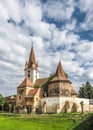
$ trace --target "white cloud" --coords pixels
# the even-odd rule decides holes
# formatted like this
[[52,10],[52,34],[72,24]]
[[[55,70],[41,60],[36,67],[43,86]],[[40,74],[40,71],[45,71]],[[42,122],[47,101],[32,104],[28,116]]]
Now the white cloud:
[[[0,3],[0,59],[0,72],[2,76],[0,82],[5,89],[7,88],[8,90],[6,94],[0,87],[0,92],[2,92],[2,94],[8,95],[14,93],[18,84],[23,80],[24,74],[24,69],[25,61],[28,60],[31,47],[33,41],[36,58],[38,62],[40,71],[40,76],[42,77],[46,77],[50,74],[56,71],[57,64],[61,59],[64,70],[69,74],[71,81],[73,81],[75,87],[79,88],[78,87],[83,81],[88,80],[92,81],[93,80],[93,76],[92,72],[93,68],[93,57],[92,59],[93,51],[93,42],[92,42],[88,40],[81,40],[79,34],[74,33],[76,29],[77,31],[77,22],[76,18],[72,18],[72,15],[75,9],[74,6],[76,6],[74,0],[69,0],[67,1],[63,0],[59,0],[54,2],[53,0],[47,0],[47,2],[43,4],[38,0],[27,0],[22,3],[23,1],[19,0],[13,0],[11,3],[10,0],[1,0]],[[92,15],[92,11],[88,9],[91,5],[89,3],[83,11],[83,7],[81,2],[80,8],[82,12],[87,12],[87,16],[83,24],[81,25],[87,27],[92,26]],[[46,22],[44,18],[46,15],[49,19],[62,22],[61,28],[57,27],[56,22],[51,23],[48,21]],[[13,19],[16,24],[15,26],[12,22],[8,23],[7,20],[12,18]],[[18,26],[21,21],[22,20],[24,21],[23,25]],[[65,21],[64,25],[63,21]]]
[[[37,37],[33,36],[32,38],[31,36],[31,42],[32,40],[35,50],[35,52],[37,56],[37,58],[41,56],[45,53],[45,46],[41,37]],[[29,49],[29,51],[30,51],[30,50]]]
[[74,19],[72,19],[66,22],[64,26],[62,26],[62,29],[71,30],[75,30],[76,29],[76,25],[77,21],[74,17]]
[[7,10],[1,2],[0,5],[0,14],[1,18],[8,19],[9,18],[9,14],[8,14]]
[[9,0],[2,0],[0,1],[0,5],[1,9],[0,7],[1,12],[0,10],[1,14],[1,17],[4,17],[6,19],[12,18],[13,19],[17,22],[20,22],[21,20],[21,11],[19,6],[19,2],[16,0],[11,0],[13,1]]
[[82,12],[91,12],[89,11],[93,10],[92,6],[93,4],[93,0],[79,0],[78,5],[78,6]]
[[62,21],[70,19],[74,11],[74,2],[75,1],[71,0],[66,1],[62,0],[63,1],[59,0],[58,1],[50,0],[52,1],[48,0],[45,4],[43,10],[44,8],[44,13],[46,16],[55,20]]
[[93,30],[93,11],[91,12],[87,12],[87,14],[85,18],[85,20],[82,24],[81,22],[81,27],[86,30]]
[[92,56],[93,54],[93,42],[88,41],[86,40],[82,40],[84,41],[80,41],[79,45],[77,46],[75,50],[77,51],[77,57],[76,57],[78,61],[82,62],[80,63],[86,64],[88,62],[93,60]]
[[[93,79],[93,72],[91,71],[90,70],[89,77],[91,79]],[[92,70],[93,70],[93,69],[92,68]]]
[[69,30],[65,30],[59,31],[58,29],[54,29],[53,33],[53,37],[52,35],[53,39],[52,37],[51,44],[55,47],[62,46],[66,46],[68,49],[70,45],[71,47],[70,43],[71,44],[75,43],[73,44],[77,43],[77,42],[79,38],[80,37],[72,32],[67,31]]
[[37,22],[40,22],[42,18],[42,13],[41,4],[40,4],[36,1],[28,1],[30,2],[26,2],[26,4],[24,8],[23,7],[24,12],[23,16],[28,26],[29,23],[31,25],[33,23],[37,24]]
[[52,26],[47,23],[43,22],[37,22],[39,23],[35,23],[31,24],[31,29],[34,33],[34,35],[43,37],[44,38],[48,38],[49,39],[51,35],[50,26]]
[[78,2],[78,6],[80,10],[80,11],[86,13],[85,19],[83,23],[81,23],[81,27],[85,30],[89,30],[87,29],[92,30],[93,28],[93,21],[92,23],[93,19],[93,10],[92,6],[93,4],[93,0],[81,0]]

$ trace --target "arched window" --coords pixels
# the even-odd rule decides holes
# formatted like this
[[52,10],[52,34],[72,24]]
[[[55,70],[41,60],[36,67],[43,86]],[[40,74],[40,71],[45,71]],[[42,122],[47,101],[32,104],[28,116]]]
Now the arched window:
[[28,77],[30,77],[30,71],[28,71]]

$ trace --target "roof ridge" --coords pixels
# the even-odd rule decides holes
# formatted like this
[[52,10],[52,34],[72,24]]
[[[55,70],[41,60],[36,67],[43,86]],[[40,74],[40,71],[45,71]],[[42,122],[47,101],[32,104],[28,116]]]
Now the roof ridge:
[[39,78],[36,80],[41,79],[48,79],[49,77],[45,78]]

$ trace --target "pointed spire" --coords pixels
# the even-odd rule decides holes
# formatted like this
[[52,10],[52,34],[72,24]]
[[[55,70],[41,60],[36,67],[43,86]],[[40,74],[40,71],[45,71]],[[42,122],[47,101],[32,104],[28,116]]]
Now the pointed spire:
[[57,75],[59,79],[67,79],[65,75],[64,71],[62,67],[61,61],[60,60],[56,71],[56,77]]
[[34,64],[36,67],[37,65],[35,57],[33,45],[32,46],[30,54],[28,63],[28,67],[30,67]]

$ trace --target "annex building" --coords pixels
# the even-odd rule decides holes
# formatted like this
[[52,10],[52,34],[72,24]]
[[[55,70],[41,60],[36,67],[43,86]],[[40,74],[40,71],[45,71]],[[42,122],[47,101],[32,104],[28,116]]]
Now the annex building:
[[17,88],[16,108],[17,113],[52,113],[71,112],[81,112],[81,106],[80,104],[83,100],[84,107],[84,111],[87,112],[91,111],[92,109],[92,105],[89,105],[89,99],[78,98],[78,95],[74,89],[73,85],[64,72],[61,62],[60,60],[57,67],[56,71],[55,69],[55,74],[52,75],[47,78],[39,78],[39,75],[38,64],[37,64],[33,46],[32,46],[29,58],[30,59],[26,62],[24,72],[24,78],[23,80]]

